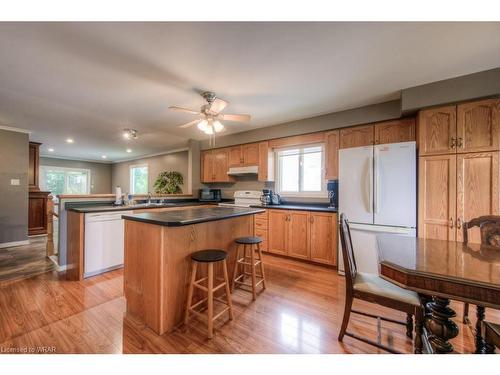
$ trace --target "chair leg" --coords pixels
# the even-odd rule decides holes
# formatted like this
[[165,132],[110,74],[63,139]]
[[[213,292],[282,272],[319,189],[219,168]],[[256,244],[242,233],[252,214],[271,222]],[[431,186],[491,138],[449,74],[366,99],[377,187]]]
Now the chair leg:
[[184,324],[187,324],[189,318],[189,314],[191,306],[192,297],[193,297],[194,284],[196,280],[197,266],[197,262],[192,262],[190,284],[189,284],[187,300],[185,313],[184,320]]
[[251,272],[252,294],[252,298],[255,302],[257,296],[256,293],[256,276],[255,257],[255,250],[250,244],[250,254]]
[[469,320],[468,313],[469,315],[469,303],[464,303],[464,307],[463,318],[462,320],[463,324],[468,324]]
[[344,335],[345,335],[348,324],[352,306],[353,299],[351,295],[346,295],[344,314],[342,323],[338,338],[338,341],[342,342]]
[[260,270],[263,281],[262,280],[263,289],[266,289],[266,280],[264,270],[264,268],[262,256],[262,252],[260,244],[257,244],[257,250],[259,255],[260,265]]
[[477,319],[475,329],[475,353],[478,354],[482,353],[484,348],[484,343],[481,330],[482,330],[482,322],[484,321],[485,315],[485,308],[482,306],[477,306],[476,309],[476,315]]
[[233,308],[232,304],[231,293],[229,283],[228,273],[227,268],[227,264],[226,260],[223,260],[223,270],[224,276],[225,288],[226,296],[229,310],[229,319],[233,321]]
[[422,307],[416,307],[415,312],[415,326],[414,349],[414,353],[417,354],[422,354],[423,350],[423,344],[422,337],[423,333],[424,311]]
[[212,339],[213,335],[213,275],[214,277],[213,270],[213,263],[208,263],[208,275],[207,296],[208,300],[207,301],[208,307],[207,318],[208,334],[208,338]]
[[235,279],[236,279],[238,275],[239,263],[238,261],[240,257],[240,245],[237,245],[236,252],[236,260],[233,273],[233,277],[231,283],[231,291],[234,292],[235,286]]
[[410,339],[413,338],[413,316],[411,313],[407,313],[406,326],[406,336],[410,338]]

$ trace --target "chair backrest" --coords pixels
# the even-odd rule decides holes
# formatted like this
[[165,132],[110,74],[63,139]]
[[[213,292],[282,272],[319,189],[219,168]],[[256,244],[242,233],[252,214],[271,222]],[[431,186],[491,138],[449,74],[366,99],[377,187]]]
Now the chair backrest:
[[468,243],[468,229],[475,227],[479,227],[481,235],[481,244],[498,248],[500,248],[500,216],[488,215],[490,216],[483,216],[473,219],[468,222],[464,223],[463,228],[464,233],[463,234],[464,243]]
[[355,260],[351,237],[348,220],[344,214],[340,214],[340,233],[342,252],[344,263],[346,282],[347,287],[352,289],[353,284],[357,273],[357,268]]

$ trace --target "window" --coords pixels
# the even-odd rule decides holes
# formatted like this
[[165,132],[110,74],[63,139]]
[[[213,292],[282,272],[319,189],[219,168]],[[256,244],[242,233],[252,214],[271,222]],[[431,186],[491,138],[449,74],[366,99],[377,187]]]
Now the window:
[[42,190],[49,191],[54,195],[67,194],[90,194],[90,170],[86,169],[71,168],[44,166],[40,166],[40,177]]
[[148,194],[148,165],[131,165],[130,168],[130,194]]
[[297,196],[326,197],[326,186],[324,178],[324,145],[313,145],[315,146],[299,147],[277,150],[276,155],[277,170],[276,189],[279,193],[285,196]]

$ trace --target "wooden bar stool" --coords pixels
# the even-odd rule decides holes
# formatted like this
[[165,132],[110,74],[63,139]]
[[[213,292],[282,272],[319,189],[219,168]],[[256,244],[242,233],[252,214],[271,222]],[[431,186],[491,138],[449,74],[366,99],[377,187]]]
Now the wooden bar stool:
[[[195,252],[191,255],[192,263],[191,275],[185,314],[184,320],[184,324],[187,324],[190,312],[207,320],[208,338],[213,338],[213,322],[228,310],[229,314],[229,320],[233,320],[233,314],[232,305],[226,259],[227,255],[227,251],[216,249],[208,249]],[[223,278],[220,283],[214,286],[214,264],[218,262],[222,262],[223,274]],[[207,297],[200,300],[192,305],[193,292],[195,287],[207,293]],[[198,267],[198,263],[206,263],[208,268],[207,271],[207,277],[196,279]],[[214,316],[214,300],[227,305],[223,310]],[[225,286],[226,300],[214,296],[214,292]],[[207,302],[207,315],[194,309]],[[206,281],[206,286],[201,284]]]
[[[252,300],[256,300],[257,295],[256,290],[257,286],[262,283],[263,290],[266,289],[266,283],[264,269],[262,259],[262,252],[260,246],[262,239],[259,237],[250,236],[238,238],[234,241],[239,245],[243,245],[243,253],[241,257],[240,252],[241,246],[238,246],[237,255],[233,278],[233,291],[236,284],[250,286],[252,290]],[[245,276],[251,276],[251,283],[249,284],[244,282]],[[257,265],[261,274],[257,274],[256,269]],[[241,265],[241,271],[239,276],[237,273]],[[258,258],[255,257],[255,251],[257,249]],[[250,267],[250,272],[247,271],[247,267]],[[257,245],[255,250],[253,246],[253,245]],[[247,254],[247,249],[249,250],[249,254]],[[258,277],[259,281],[256,281]]]

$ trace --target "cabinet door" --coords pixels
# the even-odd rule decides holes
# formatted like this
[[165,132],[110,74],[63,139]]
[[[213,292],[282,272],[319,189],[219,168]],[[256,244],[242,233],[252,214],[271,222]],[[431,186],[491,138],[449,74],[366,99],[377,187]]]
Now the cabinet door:
[[243,164],[243,157],[241,144],[237,146],[234,146],[229,148],[229,159],[228,163],[229,167],[235,167],[242,166]]
[[491,99],[475,102],[462,104],[457,106],[457,152],[478,152],[499,150],[500,142],[500,99]]
[[305,259],[310,259],[310,227],[309,223],[310,213],[306,211],[288,211],[288,250],[287,254],[293,257]]
[[366,146],[374,144],[374,129],[373,125],[367,125],[363,126],[359,126],[350,128],[340,129],[340,148],[346,148]]
[[39,151],[40,143],[30,142],[29,145],[29,158],[28,179],[29,191],[39,191]]
[[[499,152],[463,154],[457,156],[457,241],[463,241],[463,232],[462,225],[464,221],[469,221],[474,218],[485,215],[500,215],[500,199],[499,182],[500,178],[499,157]],[[468,242],[480,243],[481,241],[479,228],[471,228],[468,233]]]
[[242,145],[243,163],[246,166],[254,166],[258,165],[259,161],[259,144],[257,143],[254,143],[250,144]]
[[258,172],[258,181],[265,182],[271,180],[271,175],[272,167],[270,170],[269,155],[269,141],[265,141],[258,144],[259,149]]
[[231,177],[227,174],[228,170],[228,154],[229,154],[227,149],[213,150],[213,166],[214,182],[226,182],[231,181]]
[[317,262],[333,265],[337,264],[336,260],[337,246],[337,222],[335,214],[325,213],[316,213],[310,212],[310,259]]
[[419,158],[419,196],[418,205],[419,225],[418,227],[419,237],[432,239],[451,240],[455,240],[455,232],[454,225],[456,217],[456,155],[442,155],[440,156],[431,156]]
[[456,106],[448,106],[446,107],[424,110],[419,112],[418,121],[419,143],[419,155],[428,155],[452,153],[456,152],[454,140],[456,139]]
[[268,251],[272,253],[283,254],[287,254],[288,232],[288,214],[287,210],[269,210],[268,237]]
[[406,119],[402,119],[391,121],[384,122],[375,124],[375,144],[384,144],[405,142],[414,141],[415,139],[415,118],[408,118]]
[[338,172],[339,134],[339,130],[331,131],[325,133],[325,178],[328,180],[338,179]]
[[210,151],[203,151],[201,154],[201,182],[206,183],[213,182],[214,177],[213,172],[213,154],[212,150],[208,150]]

